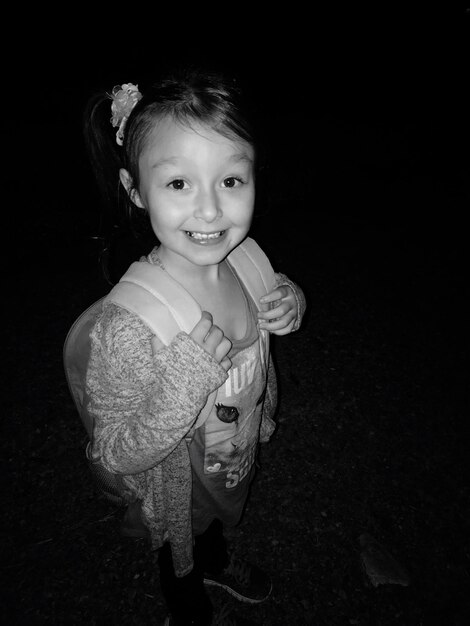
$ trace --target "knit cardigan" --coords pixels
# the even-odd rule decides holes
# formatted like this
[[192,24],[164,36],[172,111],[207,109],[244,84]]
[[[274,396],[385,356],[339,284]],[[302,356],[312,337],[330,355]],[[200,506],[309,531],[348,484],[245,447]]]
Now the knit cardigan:
[[[140,500],[144,521],[150,532],[152,548],[159,548],[166,541],[170,542],[175,573],[180,577],[190,572],[193,567],[191,509],[192,474],[188,446],[191,430],[210,393],[222,385],[229,376],[218,362],[186,333],[180,332],[169,345],[155,350],[155,336],[138,316],[108,301],[98,317],[91,334],[91,350],[86,379],[87,408],[94,421],[90,459],[114,473],[122,476],[127,502]],[[266,397],[264,404],[259,442],[267,442],[276,427],[273,419],[277,401],[277,385],[273,364],[270,356]],[[276,274],[277,285],[291,285],[297,299],[298,315],[292,330],[297,330],[305,309],[305,298],[300,288],[282,274]]]

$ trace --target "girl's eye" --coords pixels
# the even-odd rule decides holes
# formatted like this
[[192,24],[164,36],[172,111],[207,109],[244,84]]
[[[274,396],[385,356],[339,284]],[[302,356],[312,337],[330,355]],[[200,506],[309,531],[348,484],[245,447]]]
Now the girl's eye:
[[181,190],[185,188],[185,181],[182,179],[176,179],[172,181],[171,181],[168,186],[175,190]]
[[232,188],[242,184],[243,181],[239,178],[235,177],[226,177],[223,182],[223,186],[227,188]]

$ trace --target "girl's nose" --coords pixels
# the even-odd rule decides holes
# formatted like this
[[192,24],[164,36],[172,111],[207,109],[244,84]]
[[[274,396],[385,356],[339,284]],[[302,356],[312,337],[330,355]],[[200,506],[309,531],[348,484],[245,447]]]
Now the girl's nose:
[[211,222],[213,221],[222,214],[217,196],[212,190],[207,192],[202,192],[198,194],[196,208],[194,214],[196,218],[201,219],[207,222]]

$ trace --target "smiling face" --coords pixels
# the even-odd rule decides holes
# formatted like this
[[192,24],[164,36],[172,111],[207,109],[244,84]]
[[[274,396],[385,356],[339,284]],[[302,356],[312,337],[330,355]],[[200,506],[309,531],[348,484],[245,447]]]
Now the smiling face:
[[[216,132],[206,125],[183,126],[170,118],[165,118],[159,122],[149,138],[139,160],[140,185],[138,190],[132,198],[135,203],[148,211],[152,227],[160,243],[159,256],[166,267],[182,271],[219,264],[246,236],[250,227],[253,213],[255,195],[254,172],[254,148],[246,142],[237,138],[230,139]],[[129,191],[130,183],[127,171],[121,170],[121,180]]]

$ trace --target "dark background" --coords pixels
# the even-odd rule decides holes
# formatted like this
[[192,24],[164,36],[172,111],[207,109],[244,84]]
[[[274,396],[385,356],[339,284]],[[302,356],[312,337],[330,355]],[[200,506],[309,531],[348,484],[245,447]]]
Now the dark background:
[[[464,6],[446,12],[382,10],[376,13],[336,7],[307,15],[293,6],[288,15],[271,9],[254,21],[247,8],[236,7],[201,26],[183,9],[164,13],[114,14],[99,25],[91,8],[70,16],[30,15],[10,24],[15,40],[5,51],[3,135],[10,167],[5,168],[3,352],[4,416],[1,454],[4,491],[2,592],[9,624],[151,624],[165,617],[155,567],[143,543],[119,538],[120,511],[100,498],[90,480],[82,451],[86,441],[63,378],[61,348],[68,328],[82,310],[109,289],[99,267],[99,199],[86,158],[81,133],[81,114],[93,90],[148,78],[156,68],[176,62],[211,62],[240,76],[257,104],[268,140],[269,160],[252,233],[270,256],[275,267],[301,284],[310,309],[301,332],[275,342],[281,393],[277,435],[261,452],[261,467],[245,517],[233,539],[273,572],[276,590],[268,603],[250,613],[264,624],[458,625],[466,623],[470,588],[468,508],[468,287],[469,123],[468,119],[469,15]],[[361,566],[359,537],[367,532],[383,543],[410,574],[410,585],[373,585]],[[123,233],[115,246],[124,267],[139,246]]]
[[[5,65],[5,104],[14,100],[3,120],[13,167],[7,169],[7,189],[13,206],[7,217],[22,237],[37,236],[37,229],[57,228],[59,240],[72,230],[93,228],[97,222],[96,195],[81,136],[81,117],[87,98],[96,90],[110,89],[125,80],[147,82],[155,72],[170,65],[204,62],[238,75],[256,105],[267,137],[270,161],[269,198],[273,205],[296,206],[304,221],[321,219],[347,230],[352,223],[398,234],[397,238],[435,249],[437,243],[457,253],[464,243],[461,194],[467,192],[469,13],[460,6],[450,9],[403,10],[344,8],[317,9],[308,17],[299,10],[286,13],[274,10],[256,19],[222,13],[206,23],[183,10],[178,20],[170,11],[148,18],[149,24],[126,24],[126,18],[110,14],[106,25],[77,14],[70,18],[69,28],[51,26],[42,12],[19,31],[10,55],[15,61]],[[35,202],[49,203],[47,216],[35,209]],[[274,207],[273,216],[286,215]]]

